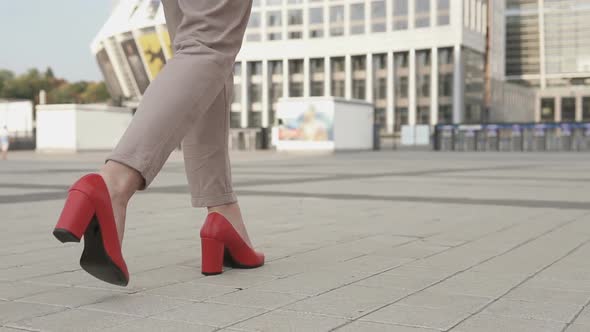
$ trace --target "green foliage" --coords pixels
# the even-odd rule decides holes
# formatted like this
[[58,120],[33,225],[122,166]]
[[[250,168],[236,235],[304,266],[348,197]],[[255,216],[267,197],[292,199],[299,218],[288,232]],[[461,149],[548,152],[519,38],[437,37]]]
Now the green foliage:
[[37,105],[40,91],[45,90],[47,94],[47,103],[97,103],[109,101],[110,97],[104,82],[89,82],[83,81],[71,83],[63,79],[56,78],[51,68],[47,68],[43,74],[38,69],[31,69],[23,75],[16,76],[11,71],[5,70],[0,70],[0,98],[15,99],[27,99],[32,101]]

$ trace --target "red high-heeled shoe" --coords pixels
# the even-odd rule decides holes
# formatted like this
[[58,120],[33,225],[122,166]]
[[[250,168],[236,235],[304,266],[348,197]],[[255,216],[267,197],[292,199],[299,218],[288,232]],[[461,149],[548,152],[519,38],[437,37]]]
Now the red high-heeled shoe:
[[129,281],[129,276],[126,264],[122,255],[110,197],[106,184],[99,174],[88,174],[77,181],[69,190],[68,196],[58,222],[53,232],[54,236],[61,242],[79,242],[84,235],[84,250],[80,259],[80,264],[82,268],[95,277],[106,282],[125,287]]
[[228,220],[223,215],[213,212],[208,215],[200,233],[202,250],[202,274],[207,275],[214,275],[223,273],[223,265],[238,268],[256,268],[264,265],[265,258],[264,254],[254,251],[241,237],[236,231]]

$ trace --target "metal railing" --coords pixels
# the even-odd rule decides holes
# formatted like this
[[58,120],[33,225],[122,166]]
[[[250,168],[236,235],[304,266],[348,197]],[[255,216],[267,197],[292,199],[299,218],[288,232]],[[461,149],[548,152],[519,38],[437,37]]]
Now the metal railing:
[[439,151],[504,151],[508,152],[537,151],[590,151],[590,123],[584,122],[569,123],[514,123],[469,125],[465,124],[451,125],[436,125],[433,137],[433,149]]

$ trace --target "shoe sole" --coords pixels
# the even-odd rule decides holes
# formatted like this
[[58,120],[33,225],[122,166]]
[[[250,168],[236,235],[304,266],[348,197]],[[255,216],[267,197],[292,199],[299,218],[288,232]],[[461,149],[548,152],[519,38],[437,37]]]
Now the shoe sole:
[[[84,234],[84,249],[80,260],[80,264],[83,269],[91,275],[98,279],[108,283],[123,287],[128,285],[128,280],[125,275],[111,259],[107,254],[103,244],[101,230],[96,216],[94,216]],[[63,243],[70,242],[80,242],[80,239],[65,229],[55,229],[53,233],[56,238]]]

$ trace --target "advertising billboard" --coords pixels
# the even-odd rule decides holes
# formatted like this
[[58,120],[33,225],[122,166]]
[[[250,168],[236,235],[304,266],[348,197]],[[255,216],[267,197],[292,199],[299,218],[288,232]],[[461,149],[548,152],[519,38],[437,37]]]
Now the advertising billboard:
[[323,142],[333,140],[333,117],[334,115],[333,108],[327,108],[322,105],[310,101],[302,106],[283,110],[280,115],[279,140],[292,141]]
[[146,62],[149,73],[152,80],[155,78],[165,65],[166,61],[163,49],[155,29],[150,29],[144,31],[137,39],[142,52],[144,58]]

